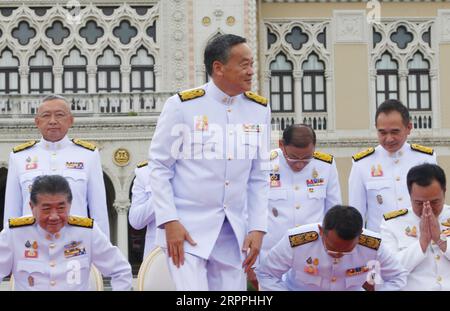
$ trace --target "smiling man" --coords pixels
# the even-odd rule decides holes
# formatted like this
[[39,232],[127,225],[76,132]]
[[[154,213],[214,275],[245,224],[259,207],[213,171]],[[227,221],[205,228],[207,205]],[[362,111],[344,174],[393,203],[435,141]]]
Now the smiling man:
[[257,275],[261,290],[315,291],[320,290],[334,291],[353,290],[399,290],[406,285],[407,272],[395,258],[385,248],[382,241],[376,233],[362,228],[362,218],[360,214],[355,208],[349,206],[335,205],[325,215],[322,224],[318,223],[310,224],[287,230],[282,238],[268,253],[256,270]]
[[403,208],[409,208],[409,196],[406,184],[406,176],[409,169],[414,166],[423,163],[436,163],[436,155],[433,149],[416,144],[408,144],[407,139],[413,128],[408,110],[399,100],[386,100],[377,108],[375,120],[379,144],[376,148],[370,148],[353,156],[353,164],[349,179],[349,204],[359,210],[362,215],[368,229],[379,232],[379,227],[384,213]]
[[95,265],[103,275],[111,277],[111,283],[113,290],[130,290],[132,277],[131,267],[118,248],[112,245],[104,234],[90,218],[69,215],[72,199],[72,193],[68,183],[64,177],[57,175],[46,175],[35,178],[30,191],[30,205],[33,216],[27,216],[9,219],[8,226],[0,234],[0,280],[11,273],[14,277],[16,290],[60,291],[65,290],[88,290],[89,284],[89,276],[91,264]]
[[57,95],[52,95],[44,98],[37,111],[35,118],[35,124],[43,137],[39,141],[33,140],[14,147],[10,155],[5,197],[4,227],[7,227],[9,218],[18,217],[31,213],[29,202],[31,184],[38,175],[57,174],[64,176],[68,181],[72,189],[73,197],[72,212],[77,215],[84,216],[89,216],[95,219],[101,230],[109,237],[109,223],[106,202],[106,196],[102,170],[99,153],[94,145],[77,139],[70,140],[67,136],[68,129],[73,125],[74,119],[71,113],[70,105],[65,98]]
[[244,272],[248,271],[258,256],[264,233],[267,229],[268,179],[268,154],[270,111],[266,99],[250,91],[254,72],[252,52],[244,37],[229,34],[216,37],[207,45],[204,55],[205,69],[213,80],[197,89],[184,91],[168,99],[159,118],[149,152],[150,183],[157,228],[157,244],[163,247],[169,257],[168,265],[178,290],[246,290],[246,280]]

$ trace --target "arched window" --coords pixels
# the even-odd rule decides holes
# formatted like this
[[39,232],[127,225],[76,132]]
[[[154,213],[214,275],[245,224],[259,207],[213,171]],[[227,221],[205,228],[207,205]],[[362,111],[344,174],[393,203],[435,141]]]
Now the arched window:
[[428,61],[424,59],[423,55],[420,53],[418,51],[408,63],[408,108],[412,110],[431,110],[431,99],[430,78],[429,71],[430,66]]
[[271,74],[270,89],[270,99],[271,107],[272,111],[277,112],[293,112],[294,110],[293,99],[294,101],[293,82],[293,73],[292,75],[293,66],[283,53],[279,53],[274,61],[270,65]]
[[398,65],[396,61],[392,59],[391,55],[388,53],[384,53],[381,58],[376,64],[377,75],[376,86],[376,97],[377,107],[384,101],[387,99],[398,99],[399,97]]
[[106,48],[103,53],[97,60],[97,92],[121,92],[121,76],[120,69],[121,61],[119,57],[115,54],[111,48]]
[[154,61],[153,56],[149,55],[145,48],[140,48],[135,56],[131,60],[131,70],[130,91],[138,91],[142,92],[147,91],[155,91]]
[[19,62],[17,58],[13,56],[12,52],[8,49],[5,49],[0,55],[0,94],[18,94],[20,91],[20,83],[18,67],[19,67]]
[[85,57],[81,55],[80,51],[75,48],[70,51],[68,56],[64,58],[63,63],[64,67],[63,84],[63,93],[87,93],[87,73],[86,69],[87,61]]
[[29,86],[29,91],[31,94],[42,93],[53,93],[54,85],[52,68],[53,64],[53,61],[51,57],[49,57],[43,49],[36,50],[35,56],[31,57],[29,63],[30,67]]
[[325,66],[323,62],[319,60],[318,56],[314,53],[311,53],[306,61],[302,64],[303,73],[302,84],[303,112],[326,112],[326,91],[325,70]]

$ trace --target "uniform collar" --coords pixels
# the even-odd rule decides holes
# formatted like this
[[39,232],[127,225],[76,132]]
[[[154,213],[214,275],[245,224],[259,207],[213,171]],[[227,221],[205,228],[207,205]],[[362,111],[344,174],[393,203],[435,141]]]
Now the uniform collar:
[[40,145],[46,150],[59,150],[63,149],[71,144],[71,142],[67,136],[67,134],[64,138],[59,141],[55,142],[51,142],[46,140],[42,137],[40,141]]
[[387,150],[382,147],[381,147],[384,153],[389,157],[394,159],[398,159],[401,158],[406,155],[410,147],[409,143],[405,142],[401,148],[397,151],[393,153],[389,153]]
[[44,238],[46,240],[53,241],[62,239],[63,235],[64,235],[66,226],[65,226],[58,232],[54,234],[52,234],[46,231],[38,224],[37,225],[37,230],[40,236]]
[[227,105],[231,105],[236,102],[239,97],[243,95],[241,94],[234,96],[230,96],[223,92],[222,90],[217,87],[213,81],[210,81],[207,85],[209,96],[213,97],[215,100],[223,104]]

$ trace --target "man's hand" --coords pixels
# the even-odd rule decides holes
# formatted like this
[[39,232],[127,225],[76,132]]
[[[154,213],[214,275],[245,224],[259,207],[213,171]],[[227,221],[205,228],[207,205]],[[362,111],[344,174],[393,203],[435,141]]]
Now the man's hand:
[[[244,243],[242,251],[246,252],[247,256],[242,265],[245,269],[245,271],[247,274],[255,262],[260,251],[262,243],[262,240],[265,233],[261,231],[251,231],[246,237],[244,241]],[[250,247],[250,253],[247,252]]]
[[430,243],[432,238],[430,228],[430,215],[428,214],[432,213],[431,208],[431,207],[424,202],[423,207],[421,218],[419,226],[420,231],[420,235],[419,240],[423,253],[425,253],[427,248]]
[[191,237],[188,232],[184,227],[179,221],[171,221],[164,224],[165,229],[167,246],[168,252],[168,256],[172,258],[173,262],[178,268],[184,264],[184,240],[188,241],[193,247],[197,244]]
[[435,242],[437,243],[440,239],[440,227],[438,219],[434,214],[433,212],[429,201],[425,201],[427,202],[424,202],[424,209],[425,211],[425,207],[429,212],[427,214],[430,230],[431,239]]

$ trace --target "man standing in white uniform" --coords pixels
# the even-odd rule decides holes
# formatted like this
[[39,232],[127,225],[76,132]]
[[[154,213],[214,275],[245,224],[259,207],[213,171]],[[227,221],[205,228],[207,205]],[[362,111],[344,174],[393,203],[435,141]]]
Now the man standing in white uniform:
[[35,123],[42,136],[39,142],[34,140],[14,147],[10,155],[5,196],[4,228],[8,226],[8,219],[25,215],[31,214],[29,202],[31,184],[38,175],[62,175],[68,180],[73,194],[72,213],[81,216],[88,216],[94,219],[102,231],[109,239],[109,224],[106,201],[106,196],[102,169],[99,154],[95,146],[87,142],[77,139],[70,140],[67,136],[67,132],[74,122],[70,109],[70,105],[65,98],[55,95],[45,97],[38,109],[35,118]]
[[197,89],[182,92],[168,99],[160,116],[150,148],[150,177],[157,228],[157,243],[167,250],[169,267],[177,290],[246,290],[246,273],[254,263],[260,250],[263,236],[267,228],[267,213],[269,182],[268,146],[269,142],[270,111],[266,99],[250,91],[253,73],[253,58],[251,50],[244,38],[234,35],[222,35],[211,41],[205,49],[205,67],[212,81]]
[[433,164],[423,164],[410,169],[407,176],[407,185],[411,198],[411,205],[410,209],[404,209],[384,214],[385,221],[381,223],[381,235],[386,246],[396,257],[408,271],[407,285],[403,290],[428,290],[432,291],[441,290],[450,291],[450,251],[447,238],[450,234],[450,207],[445,205],[446,179],[444,171],[438,166]]
[[409,208],[409,196],[406,184],[406,175],[410,168],[416,165],[424,163],[436,163],[436,155],[433,149],[416,144],[410,144],[406,142],[412,128],[409,112],[398,100],[386,100],[377,109],[375,120],[379,144],[376,148],[370,148],[353,156],[353,164],[349,179],[349,205],[353,206],[359,210],[362,215],[368,229],[379,233],[379,227],[384,213],[403,208]]

